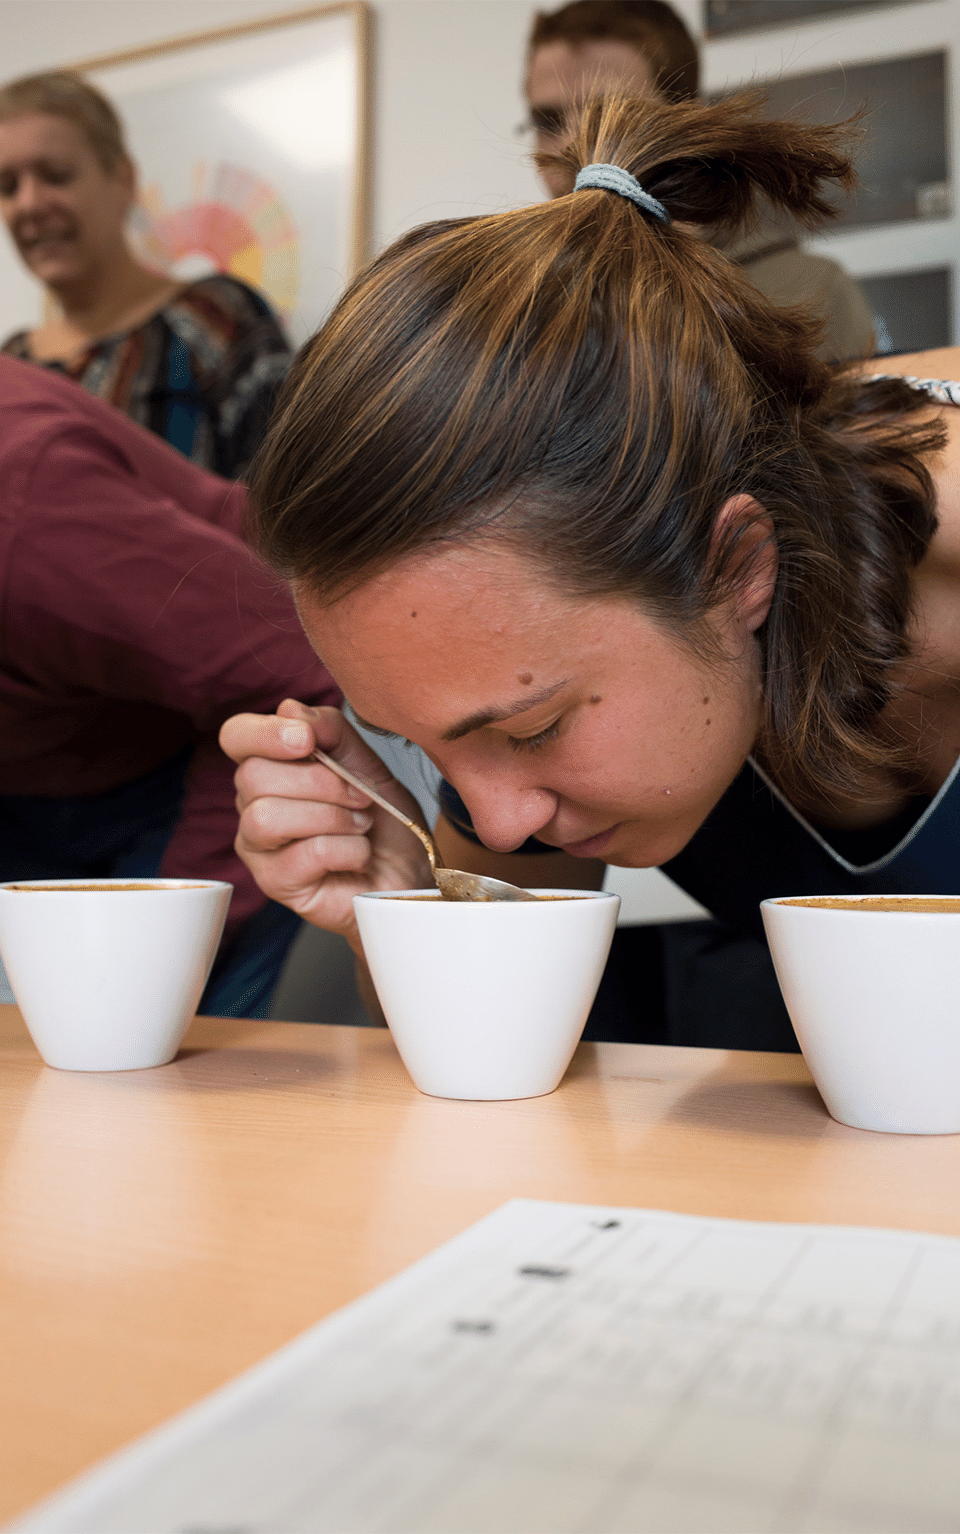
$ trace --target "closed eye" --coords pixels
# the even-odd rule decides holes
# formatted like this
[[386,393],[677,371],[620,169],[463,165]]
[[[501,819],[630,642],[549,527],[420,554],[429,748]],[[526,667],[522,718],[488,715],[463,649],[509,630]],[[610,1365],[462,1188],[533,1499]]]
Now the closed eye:
[[362,718],[348,702],[349,713],[357,725],[364,730],[376,736],[386,739],[400,742],[404,747],[412,748],[413,742],[396,732],[372,724]]
[[355,716],[358,724],[366,731],[376,736],[387,739],[394,740],[399,740],[403,738],[395,732],[368,723]]
[[534,736],[522,737],[506,736],[507,740],[513,749],[518,752],[529,751],[536,752],[558,737],[561,723],[561,719],[557,719],[554,723]]

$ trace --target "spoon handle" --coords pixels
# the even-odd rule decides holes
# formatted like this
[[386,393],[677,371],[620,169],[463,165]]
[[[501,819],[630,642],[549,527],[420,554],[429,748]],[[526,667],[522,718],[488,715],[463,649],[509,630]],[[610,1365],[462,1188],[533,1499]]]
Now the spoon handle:
[[425,830],[386,799],[367,783],[317,747],[311,754],[311,758],[320,761],[342,779],[369,797],[379,806],[403,824],[419,838],[426,850],[433,872],[443,865],[433,840]]

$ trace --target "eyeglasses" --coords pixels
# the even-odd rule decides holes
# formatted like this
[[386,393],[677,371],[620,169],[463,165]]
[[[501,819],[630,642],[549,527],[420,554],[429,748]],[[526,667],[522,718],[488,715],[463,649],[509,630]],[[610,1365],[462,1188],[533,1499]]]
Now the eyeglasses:
[[562,107],[531,107],[529,117],[517,126],[516,132],[518,136],[534,135],[539,137],[552,138],[561,137],[565,130],[566,112]]

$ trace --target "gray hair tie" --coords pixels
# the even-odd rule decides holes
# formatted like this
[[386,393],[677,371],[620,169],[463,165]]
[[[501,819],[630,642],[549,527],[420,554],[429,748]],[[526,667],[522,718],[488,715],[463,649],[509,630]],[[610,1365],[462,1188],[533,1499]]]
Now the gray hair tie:
[[589,189],[598,189],[611,191],[630,200],[644,210],[668,225],[671,221],[670,215],[662,204],[644,189],[633,175],[621,167],[605,163],[595,163],[582,168],[578,173],[574,185],[574,191]]

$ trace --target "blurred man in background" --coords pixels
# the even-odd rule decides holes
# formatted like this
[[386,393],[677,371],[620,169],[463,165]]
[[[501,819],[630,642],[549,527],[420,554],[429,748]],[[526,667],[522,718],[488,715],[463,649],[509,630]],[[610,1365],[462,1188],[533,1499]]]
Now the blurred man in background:
[[[672,101],[693,100],[699,94],[699,61],[696,44],[679,16],[664,0],[575,0],[557,10],[536,15],[529,42],[525,87],[536,149],[553,152],[563,143],[569,115],[590,96],[618,90],[654,94]],[[752,233],[722,247],[766,297],[776,304],[808,303],[825,318],[821,355],[826,361],[872,355],[876,348],[873,315],[857,283],[838,262],[809,252],[800,245],[797,228],[769,221]],[[547,170],[542,177],[552,197],[570,190],[564,175]]]

